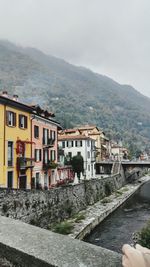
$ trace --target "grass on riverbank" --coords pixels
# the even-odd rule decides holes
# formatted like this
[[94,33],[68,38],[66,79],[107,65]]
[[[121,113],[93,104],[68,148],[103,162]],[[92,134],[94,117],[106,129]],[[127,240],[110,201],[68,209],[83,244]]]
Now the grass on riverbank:
[[54,226],[54,228],[52,228],[53,231],[60,234],[67,235],[71,233],[74,227],[73,223],[71,222],[66,221],[59,223]]
[[74,228],[74,224],[76,223],[80,223],[81,221],[85,219],[85,213],[81,212],[76,214],[71,218],[69,219],[59,223],[53,225],[49,227],[49,231],[50,230],[57,233],[61,234],[66,235],[70,234]]

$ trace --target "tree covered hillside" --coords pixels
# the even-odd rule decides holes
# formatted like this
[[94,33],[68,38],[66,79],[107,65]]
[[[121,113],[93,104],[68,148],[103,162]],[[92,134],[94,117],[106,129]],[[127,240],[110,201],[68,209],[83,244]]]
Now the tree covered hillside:
[[84,123],[95,124],[104,130],[109,137],[118,140],[122,139],[126,144],[130,144],[132,147],[136,146],[141,148],[148,147],[150,142],[150,99],[142,95],[132,87],[127,85],[122,85],[105,76],[93,72],[85,68],[74,66],[60,59],[46,55],[37,49],[31,48],[22,48],[5,41],[0,41],[0,90],[7,88],[8,92],[18,94],[23,101],[30,103],[36,103],[55,112],[57,120],[65,127],[69,127]]

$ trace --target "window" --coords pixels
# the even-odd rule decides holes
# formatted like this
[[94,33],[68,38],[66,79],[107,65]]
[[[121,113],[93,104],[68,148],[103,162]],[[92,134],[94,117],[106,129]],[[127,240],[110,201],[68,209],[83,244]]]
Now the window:
[[41,161],[41,149],[35,149],[35,160],[36,162]]
[[40,173],[38,171],[35,175],[36,185],[36,189],[39,189],[40,181]]
[[62,148],[65,148],[65,141],[62,141]]
[[53,140],[55,140],[56,134],[56,132],[51,130],[50,131],[50,138]]
[[68,141],[68,146],[69,148],[73,147],[73,141]]
[[88,138],[87,143],[88,148],[90,145],[90,140]]
[[9,141],[8,142],[8,165],[9,167],[13,166],[13,142]]
[[43,163],[46,164],[48,163],[49,159],[49,150],[48,149],[44,149],[43,152]]
[[39,126],[36,126],[35,124],[34,129],[34,138],[39,138]]
[[88,158],[90,158],[90,151],[88,151]]
[[48,144],[49,134],[49,130],[44,128],[43,129],[43,144],[46,145]]
[[77,155],[80,156],[81,154],[81,152],[77,152]]
[[90,171],[90,165],[88,165],[88,171]]
[[82,147],[82,141],[75,141],[75,146],[78,147]]
[[14,188],[13,187],[13,171],[8,171],[7,176],[7,187],[10,189]]
[[55,150],[51,150],[51,161],[54,161],[56,158],[56,154]]
[[27,129],[27,116],[26,116],[19,114],[19,127],[23,129]]
[[7,111],[6,114],[6,122],[7,126],[15,127],[16,125],[16,113],[9,111]]

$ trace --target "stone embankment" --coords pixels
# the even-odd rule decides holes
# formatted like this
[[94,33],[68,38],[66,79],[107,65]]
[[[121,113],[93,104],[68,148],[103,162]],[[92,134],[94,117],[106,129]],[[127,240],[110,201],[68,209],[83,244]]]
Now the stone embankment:
[[80,222],[76,223],[74,223],[74,227],[72,233],[68,236],[78,239],[83,240],[86,235],[87,235],[101,222],[110,214],[114,211],[121,205],[131,196],[145,183],[150,180],[150,176],[146,176],[141,178],[140,178],[136,184],[128,184],[123,187],[119,190],[118,190],[110,196],[98,202],[93,205],[88,207],[84,212],[84,218],[85,219]]
[[125,184],[125,180],[120,173],[116,175],[112,176],[101,179],[95,179],[84,181],[79,184],[75,185],[70,185],[63,187],[52,189],[48,191],[37,190],[37,191],[32,190],[28,191],[13,190],[9,191],[8,190],[0,189],[0,214],[12,218],[21,220],[25,222],[33,224],[44,228],[48,228],[53,223],[59,222],[64,220],[81,211],[85,209],[90,205],[92,205],[101,199],[109,195],[113,192],[120,188]]

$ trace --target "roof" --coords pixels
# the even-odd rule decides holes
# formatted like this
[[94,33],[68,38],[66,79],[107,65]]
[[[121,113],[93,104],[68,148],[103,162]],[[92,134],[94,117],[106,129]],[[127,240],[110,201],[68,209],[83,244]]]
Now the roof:
[[56,125],[57,125],[59,131],[60,130],[62,129],[62,127],[59,122],[55,121],[54,119],[48,118],[38,114],[34,113],[32,113],[34,118],[34,116],[35,116],[44,120],[46,120]]
[[[53,123],[57,124],[58,128],[61,129],[61,127],[59,123],[59,122],[56,121],[52,119],[53,116],[54,118],[54,114],[49,112],[46,109],[45,111],[41,109],[39,105],[38,104],[35,108],[35,105],[33,106],[28,105],[18,101],[18,100],[16,101],[8,97],[2,96],[0,94],[0,103],[6,105],[10,106],[11,107],[17,108],[17,109],[25,111],[31,113],[29,114],[33,114],[39,117],[47,120]],[[43,111],[38,113],[38,108],[40,111]],[[42,112],[43,112],[43,116],[42,113]],[[51,115],[51,118],[49,118],[50,117]]]
[[31,113],[33,110],[33,108],[28,105],[25,104],[18,101],[16,101],[8,97],[5,97],[0,95],[0,103],[6,105],[14,107],[19,109],[22,110],[26,111]]
[[63,141],[68,140],[89,140],[87,139],[92,140],[94,140],[92,138],[82,135],[78,135],[72,136],[74,135],[70,136],[62,135],[58,135],[58,141],[62,141],[65,140]]
[[74,128],[72,129],[65,129],[61,132],[66,133],[73,133],[80,130]]
[[97,128],[99,130],[97,126],[95,125],[82,125],[78,127],[77,128],[77,129],[82,130],[91,130],[95,128]]
[[43,113],[44,116],[49,118],[50,117],[55,117],[54,113],[50,112],[47,110],[42,109],[39,105],[31,105],[30,107],[34,109],[32,110],[35,110],[38,114],[42,115]]

